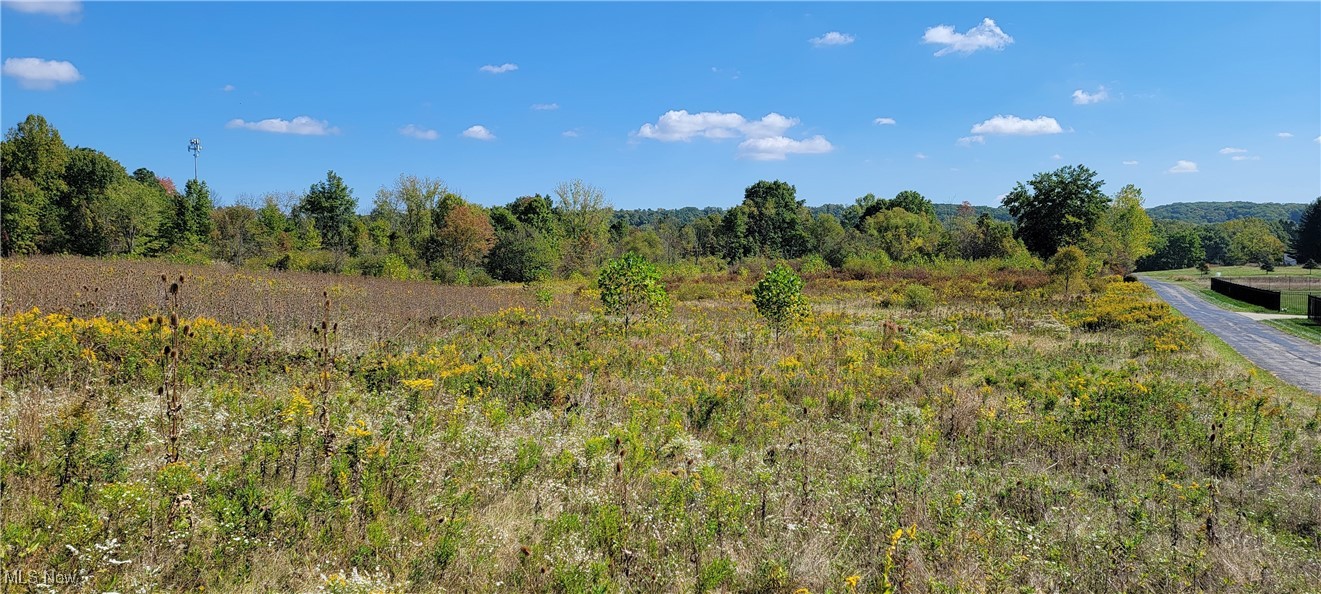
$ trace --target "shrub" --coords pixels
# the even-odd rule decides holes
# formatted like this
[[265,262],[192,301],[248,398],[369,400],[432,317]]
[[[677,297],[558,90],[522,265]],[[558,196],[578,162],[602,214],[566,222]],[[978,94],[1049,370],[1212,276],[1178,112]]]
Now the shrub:
[[888,268],[892,265],[892,261],[884,251],[877,250],[864,254],[850,255],[845,258],[840,269],[848,276],[856,280],[860,280],[878,277]]
[[474,268],[469,272],[470,280],[470,286],[477,287],[496,286],[500,282],[493,277],[485,270],[481,268]]
[[549,307],[554,301],[554,291],[544,283],[538,282],[531,282],[524,285],[525,289],[533,295],[535,301],[542,307]]
[[655,266],[639,255],[631,252],[622,257],[609,262],[601,269],[597,281],[601,293],[600,298],[608,313],[624,317],[625,329],[635,317],[650,318],[659,317],[669,310],[670,300]]
[[820,255],[812,254],[803,258],[800,268],[801,274],[806,275],[817,274],[832,271],[830,266]]
[[1072,279],[1082,274],[1087,268],[1088,261],[1082,250],[1074,246],[1061,247],[1050,259],[1048,265],[1048,272],[1053,277],[1062,278],[1064,286],[1064,293],[1068,295],[1070,283]]
[[804,282],[791,268],[780,262],[753,288],[753,301],[759,314],[766,318],[777,339],[782,332],[792,327],[808,315],[809,309],[802,292]]
[[447,261],[441,260],[432,264],[430,268],[429,275],[431,279],[441,284],[459,286],[469,286],[471,283],[471,278],[468,271]]
[[396,254],[388,254],[382,261],[379,276],[386,278],[397,280],[408,280],[415,276],[404,261],[403,258]]
[[337,253],[327,250],[319,250],[305,254],[305,258],[301,265],[301,269],[311,272],[328,273],[339,274],[343,272],[344,264],[346,259],[343,254]]
[[714,299],[720,297],[719,285],[711,283],[689,282],[679,284],[675,289],[674,297],[677,301],[684,302],[705,299]]
[[904,300],[904,305],[910,309],[917,311],[925,311],[931,308],[934,304],[936,300],[935,292],[930,288],[919,284],[914,284],[909,286],[905,289]]
[[1268,261],[1266,261],[1260,264],[1260,269],[1268,273],[1273,272],[1275,268],[1273,264]]

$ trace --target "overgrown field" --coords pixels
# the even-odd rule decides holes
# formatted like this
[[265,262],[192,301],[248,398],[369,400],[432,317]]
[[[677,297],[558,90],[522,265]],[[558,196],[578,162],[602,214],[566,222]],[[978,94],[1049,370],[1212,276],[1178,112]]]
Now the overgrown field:
[[[895,270],[859,280],[825,273],[806,279],[813,316],[777,341],[749,304],[756,273],[666,279],[677,306],[667,319],[628,326],[601,314],[587,283],[465,289],[316,275],[262,274],[151,262],[23,259],[3,261],[4,316],[0,318],[0,567],[76,578],[52,591],[430,592],[453,591],[1051,592],[1308,592],[1321,583],[1321,417],[1316,400],[1222,355],[1140,284],[1097,279],[1067,299],[1041,272],[979,264]],[[177,311],[167,295],[181,273]]]

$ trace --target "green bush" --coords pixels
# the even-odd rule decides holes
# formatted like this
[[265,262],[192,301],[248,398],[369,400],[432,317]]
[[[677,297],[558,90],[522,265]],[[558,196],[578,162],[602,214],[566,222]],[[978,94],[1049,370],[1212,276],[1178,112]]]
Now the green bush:
[[407,266],[402,257],[396,254],[389,254],[383,259],[379,276],[396,280],[407,280],[415,278],[415,273]]
[[866,253],[846,256],[841,266],[841,270],[848,276],[856,280],[862,280],[881,276],[885,270],[892,266],[892,261],[884,251],[877,250]]
[[904,305],[908,308],[917,311],[925,311],[931,308],[936,302],[936,297],[935,293],[931,288],[918,284],[914,284],[906,287],[904,295]]
[[622,257],[611,261],[602,267],[597,280],[601,300],[608,314],[623,316],[626,329],[634,318],[656,318],[669,311],[670,300],[655,266],[639,255],[631,252]]
[[831,271],[832,269],[828,263],[820,255],[812,254],[803,258],[800,268],[801,273],[805,275],[817,274]]
[[802,293],[804,282],[791,268],[780,262],[753,288],[753,301],[759,314],[765,318],[773,330],[777,339],[782,332],[792,327],[808,315],[809,307]]

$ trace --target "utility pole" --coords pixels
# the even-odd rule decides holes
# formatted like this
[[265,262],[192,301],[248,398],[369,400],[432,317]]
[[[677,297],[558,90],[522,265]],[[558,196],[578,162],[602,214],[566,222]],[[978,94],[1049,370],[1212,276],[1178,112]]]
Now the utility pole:
[[198,171],[197,167],[198,157],[202,149],[200,139],[196,138],[192,138],[189,142],[188,149],[194,156],[195,169],[194,176],[194,181],[198,181]]

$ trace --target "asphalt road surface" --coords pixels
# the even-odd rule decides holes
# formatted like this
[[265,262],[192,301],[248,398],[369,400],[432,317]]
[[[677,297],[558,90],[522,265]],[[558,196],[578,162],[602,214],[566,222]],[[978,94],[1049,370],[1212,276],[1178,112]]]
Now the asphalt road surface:
[[1142,281],[1156,291],[1159,296],[1186,316],[1216,335],[1245,357],[1282,380],[1315,394],[1321,395],[1321,346],[1291,335],[1236,312],[1227,311],[1208,302],[1189,290],[1172,284],[1143,277]]

